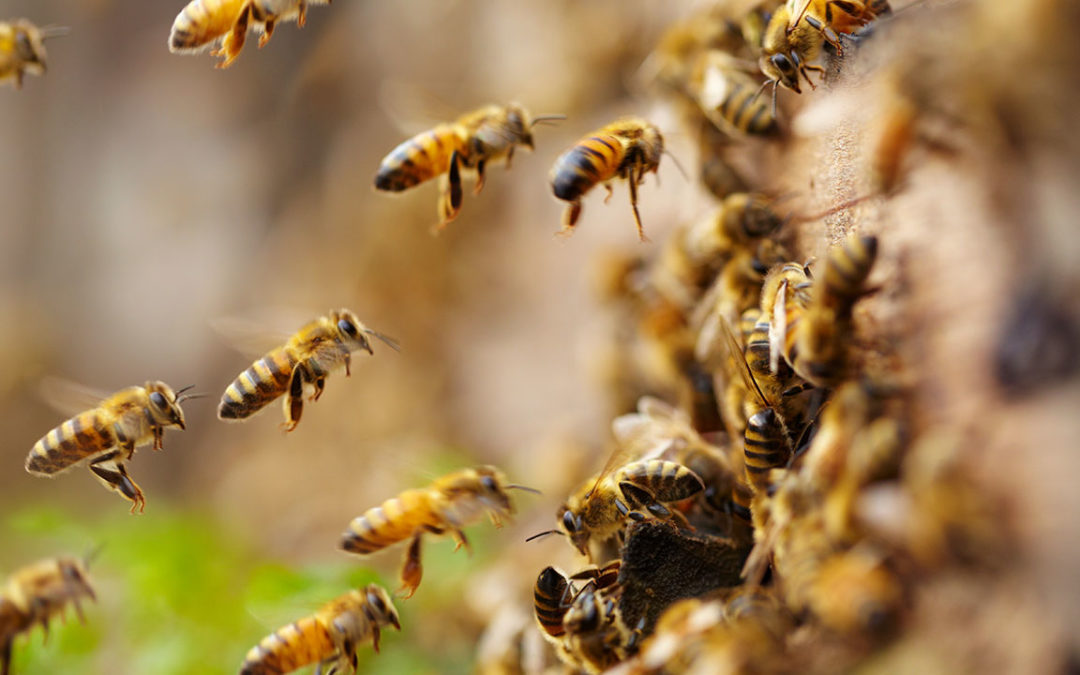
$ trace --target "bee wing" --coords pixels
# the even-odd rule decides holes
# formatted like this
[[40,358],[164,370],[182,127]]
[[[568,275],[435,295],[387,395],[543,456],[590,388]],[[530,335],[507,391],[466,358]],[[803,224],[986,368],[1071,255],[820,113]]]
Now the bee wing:
[[406,136],[411,137],[437,125],[455,120],[462,113],[434,93],[419,86],[390,78],[381,80],[376,96],[377,104],[400,132]]
[[788,27],[788,32],[794,29],[801,21],[811,5],[812,0],[788,0],[788,4],[790,12]]
[[[244,355],[253,358],[263,355],[288,341],[293,332],[304,324],[303,320],[295,322],[292,331],[283,330],[269,327],[267,323],[252,319],[236,317],[219,317],[209,321],[211,328],[222,337],[229,346]],[[275,321],[273,325],[285,325],[284,322]]]
[[52,376],[45,376],[39,384],[38,391],[41,399],[61,414],[71,416],[97,407],[104,400],[109,397],[111,393],[98,390],[63,378]]
[[758,385],[746,361],[745,355],[737,339],[733,328],[727,318],[721,316],[721,326],[725,335],[724,343],[727,347],[728,354],[730,361],[734,363],[748,390],[756,392],[762,404],[767,407],[772,407],[770,403]]
[[781,282],[773,307],[773,315],[770,322],[769,331],[770,371],[774,373],[778,371],[780,357],[786,337],[787,327],[786,323],[787,315],[786,300],[787,288],[787,279]]

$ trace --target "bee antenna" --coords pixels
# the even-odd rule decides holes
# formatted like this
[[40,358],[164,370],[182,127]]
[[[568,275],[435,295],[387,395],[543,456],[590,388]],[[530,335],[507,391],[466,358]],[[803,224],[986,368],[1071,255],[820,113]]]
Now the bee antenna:
[[[776,84],[774,80],[767,80],[761,84],[751,100],[751,103],[756,100],[770,83]],[[775,114],[775,108],[774,111]]]
[[196,399],[206,398],[210,395],[206,393],[194,393],[192,394],[187,394],[181,395],[177,397],[176,402],[178,404],[184,401]]
[[400,352],[400,345],[395,340],[390,337],[368,328],[364,328],[364,332],[375,337],[397,352]]
[[538,124],[547,124],[553,122],[566,120],[567,116],[563,114],[544,114],[533,118],[530,124],[530,129]]
[[772,98],[771,109],[772,116],[775,120],[777,117],[777,92],[779,80],[773,80]]
[[666,149],[662,153],[670,157],[671,157],[672,161],[678,170],[685,180],[689,181],[690,180],[687,173],[675,155]]
[[197,385],[191,384],[193,385],[189,385],[177,390],[175,393],[178,397],[183,394],[183,393],[192,389]]
[[102,542],[90,549],[83,557],[83,564],[88,568],[90,567],[92,562],[100,555],[105,546],[105,542]]
[[508,489],[517,489],[529,492],[535,494],[540,495],[543,493],[537,489],[517,484],[509,484],[505,487]]
[[533,535],[529,537],[524,541],[529,542],[551,535],[563,535],[562,531],[554,529],[544,531]]
[[57,37],[62,37],[68,35],[70,32],[70,28],[66,26],[52,25],[48,25],[40,28],[40,33],[42,40]]

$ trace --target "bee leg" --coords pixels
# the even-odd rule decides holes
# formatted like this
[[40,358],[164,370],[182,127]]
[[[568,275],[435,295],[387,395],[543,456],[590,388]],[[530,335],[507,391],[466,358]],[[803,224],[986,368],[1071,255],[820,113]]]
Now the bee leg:
[[460,154],[455,150],[451,156],[447,178],[439,203],[440,222],[435,227],[436,233],[445,228],[447,224],[456,218],[460,210],[463,198],[460,170]]
[[10,665],[12,654],[12,648],[13,636],[6,639],[0,646],[0,675],[9,675],[10,669]]
[[250,2],[245,4],[231,30],[225,37],[221,47],[216,51],[215,55],[222,56],[223,60],[214,66],[219,69],[228,68],[237,57],[244,46],[251,10]]
[[407,592],[402,599],[408,599],[412,597],[420,583],[423,571],[421,560],[421,546],[422,534],[417,534],[413,538],[406,553],[401,573],[402,586],[398,589],[397,593]]
[[498,529],[502,529],[503,523],[498,513],[494,511],[489,511],[489,516],[493,525]]
[[604,205],[608,204],[613,194],[613,186],[609,183],[604,183],[603,186],[606,191],[606,195],[604,199]]
[[[23,72],[22,68],[16,68],[14,72],[14,86],[16,90],[20,90],[22,88],[23,78]],[[6,673],[6,668],[4,672]]]
[[506,157],[506,161],[505,168],[510,169],[516,145],[511,145],[507,153]]
[[298,8],[297,24],[299,28],[303,28],[306,24],[307,3],[306,0],[300,0]]
[[164,431],[162,427],[158,427],[154,426],[152,431],[154,440],[153,443],[153,450],[158,451],[163,450],[163,439]]
[[[379,653],[379,644],[381,637],[381,631],[377,623],[373,622],[372,625],[372,642],[373,648],[376,653]],[[356,663],[355,653],[352,658],[352,663]],[[354,673],[355,671],[355,664],[354,666]]]
[[471,557],[471,548],[467,538],[463,531],[459,529],[452,530],[451,535],[456,543],[455,552],[463,547]]
[[289,390],[286,395],[284,406],[286,420],[283,425],[284,430],[287,432],[294,430],[300,419],[303,407],[303,375],[304,369],[299,364],[293,371],[290,381]]
[[344,357],[344,362],[345,372],[347,377],[351,376],[351,354],[346,353]]
[[263,48],[268,43],[271,38],[275,28],[275,19],[271,18],[267,18],[264,23],[264,30],[258,41],[258,48]]
[[316,379],[314,383],[314,392],[310,399],[312,401],[317,401],[321,396],[325,388],[325,377],[321,377]]
[[573,233],[573,230],[580,216],[583,207],[580,200],[573,200],[568,206],[564,214],[562,228],[557,234],[562,237],[567,237]]
[[485,182],[485,164],[484,160],[479,160],[476,168],[477,172],[477,178],[473,195],[479,194],[484,186]]
[[[142,513],[145,509],[145,498],[140,488],[130,479],[123,464],[115,461],[119,453],[115,451],[103,456],[90,463],[89,468],[91,472],[105,483],[106,487],[117,491],[128,500],[132,502],[131,513],[135,513],[137,508]],[[111,461],[115,462],[116,470],[112,470],[100,465]]]
[[641,178],[635,171],[631,170],[629,178],[629,187],[630,199],[636,225],[640,240],[643,244],[650,241],[644,234],[643,228],[637,206],[637,185]]

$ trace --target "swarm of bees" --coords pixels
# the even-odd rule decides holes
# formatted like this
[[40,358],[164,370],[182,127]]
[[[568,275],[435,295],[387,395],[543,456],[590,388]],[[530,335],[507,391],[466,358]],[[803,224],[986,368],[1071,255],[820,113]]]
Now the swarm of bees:
[[[668,673],[850,670],[864,665],[877,648],[902,640],[917,609],[914,599],[922,576],[991,559],[1005,548],[989,507],[960,468],[957,447],[924,428],[913,383],[886,335],[871,345],[873,295],[899,286],[897,252],[888,232],[856,221],[817,259],[792,225],[820,220],[791,212],[774,185],[760,184],[727,160],[760,144],[790,143],[777,107],[778,87],[800,94],[803,80],[814,90],[850,62],[876,22],[893,13],[888,0],[735,0],[717,4],[670,28],[639,73],[669,96],[701,143],[701,187],[719,200],[712,212],[675,230],[654,253],[617,260],[604,283],[605,302],[619,308],[620,332],[638,341],[614,358],[612,448],[603,469],[579,482],[555,511],[553,528],[537,534],[562,536],[585,564],[572,574],[548,564],[534,577],[531,619],[565,672]],[[538,491],[513,483],[496,467],[484,465],[449,472],[422,488],[408,489],[355,517],[337,543],[347,553],[365,557],[406,541],[398,594],[411,599],[423,578],[421,547],[425,535],[450,535],[458,548],[470,549],[465,530],[486,515],[498,529],[516,513],[510,490]],[[30,474],[52,476],[80,463],[142,513],[147,500],[125,468],[139,446],[162,450],[165,429],[187,427],[181,403],[200,395],[153,381],[121,390],[57,426],[35,443],[24,465]],[[399,192],[439,177],[438,231],[457,218],[463,205],[462,171],[476,172],[475,193],[482,191],[489,162],[505,159],[508,169],[517,146],[533,149],[532,128],[563,115],[535,115],[516,103],[485,106],[399,143],[381,162],[374,180],[377,190]],[[284,432],[296,429],[307,400],[318,401],[332,372],[351,370],[353,352],[374,353],[371,337],[398,351],[397,341],[364,325],[351,310],[338,309],[316,318],[242,372],[224,390],[216,414],[221,421],[245,420],[283,396]],[[381,630],[402,625],[388,591],[374,584],[345,592],[308,616],[276,630],[248,651],[241,675],[290,672],[314,664],[317,673],[355,673],[362,644],[379,651]],[[625,117],[591,132],[556,159],[549,176],[553,195],[566,203],[560,235],[572,234],[591,188],[625,179],[639,240],[647,243],[636,195],[647,173],[657,173],[665,146],[660,127],[640,117]],[[177,16],[168,45],[173,52],[212,47],[222,69],[235,61],[252,26],[264,46],[278,22],[306,21],[307,0],[194,0]],[[59,557],[16,571],[0,593],[0,675],[7,675],[15,637],[41,624],[94,594],[83,561]],[[888,73],[897,103],[879,128],[866,181],[876,196],[889,197],[902,187],[904,156],[919,139],[916,105],[925,95],[902,65]],[[998,354],[1001,384],[1027,387],[1019,344],[1030,332],[1076,334],[1063,316],[1033,300],[1012,322]],[[45,72],[44,38],[57,34],[20,20],[0,24],[0,80]],[[505,660],[483,672],[536,672],[509,657],[523,649],[493,650]],[[1075,371],[1075,360],[1054,354],[1063,378]],[[523,627],[505,633],[520,642]],[[772,84],[771,104],[759,95]]]

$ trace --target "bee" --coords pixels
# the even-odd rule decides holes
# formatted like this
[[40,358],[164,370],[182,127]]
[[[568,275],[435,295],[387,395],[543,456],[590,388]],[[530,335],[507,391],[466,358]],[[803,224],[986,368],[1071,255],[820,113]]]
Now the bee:
[[376,654],[379,650],[381,629],[389,625],[400,631],[400,624],[398,614],[387,592],[376,584],[370,584],[362,590],[352,590],[326,604],[313,614],[281,628],[265,638],[248,652],[240,671],[241,675],[267,675],[288,673],[312,663],[318,663],[316,673],[321,674],[324,666],[329,666],[331,674],[339,672],[357,673],[357,647],[370,639]]
[[185,429],[184,414],[180,404],[185,400],[199,396],[186,393],[192,386],[175,391],[161,381],[148,381],[145,385],[126,388],[102,400],[98,406],[72,417],[43,436],[32,448],[25,462],[25,469],[33,475],[48,476],[60,473],[85,460],[92,474],[132,503],[131,512],[144,511],[146,500],[142,491],[128,475],[124,462],[131,460],[137,447],[152,444],[154,450],[162,450],[164,430],[171,427]]
[[223,59],[214,66],[221,69],[229,67],[238,56],[244,45],[249,24],[261,32],[258,47],[263,47],[270,39],[277,23],[295,20],[300,28],[306,24],[307,5],[329,4],[330,0],[191,0],[174,20],[169,39],[169,48],[172,53],[197,52],[220,42],[220,46],[212,49],[211,55]]
[[538,123],[564,119],[563,115],[544,115],[533,118],[522,106],[513,103],[506,105],[489,105],[465,114],[454,122],[442,124],[402,142],[382,160],[374,182],[376,189],[394,192],[404,191],[437,176],[445,175],[438,204],[439,222],[435,227],[436,233],[455,219],[460,211],[463,197],[460,173],[462,169],[473,169],[478,173],[474,193],[478,195],[484,186],[486,166],[492,161],[504,158],[509,169],[516,146],[534,149],[532,128]]
[[0,22],[0,82],[12,79],[16,89],[21,89],[24,73],[28,72],[35,75],[43,75],[47,67],[47,55],[44,43],[46,39],[66,34],[66,29],[53,26],[39,28],[26,19],[16,19],[11,21]]
[[847,334],[851,331],[852,308],[855,302],[867,292],[864,285],[877,257],[877,237],[853,235],[830,250],[822,277],[812,283],[795,280],[790,297],[787,292],[788,279],[782,279],[777,289],[778,298],[770,309],[766,307],[763,293],[763,311],[772,317],[770,329],[771,363],[776,373],[780,353],[797,375],[814,386],[823,387],[834,385],[845,375]]
[[[685,518],[679,511],[669,509],[664,505],[690,498],[704,490],[704,483],[692,470],[675,462],[653,459],[636,461],[617,467],[614,461],[593,479],[586,481],[562,506],[556,516],[561,530],[551,530],[534,536],[556,533],[565,535],[581,554],[590,557],[589,544],[593,541],[600,543],[621,536],[627,521],[637,521],[651,517],[676,520],[686,526]],[[619,457],[622,453],[616,452],[611,459]]]
[[557,159],[550,173],[551,184],[556,198],[570,203],[566,210],[560,235],[567,236],[572,233],[582,210],[581,198],[599,182],[607,189],[607,199],[612,195],[611,181],[617,178],[628,180],[630,200],[640,240],[646,241],[637,206],[637,187],[644,181],[645,173],[657,172],[664,145],[662,136],[656,125],[637,117],[625,117],[589,134]]
[[773,110],[775,111],[776,89],[779,85],[801,94],[800,78],[805,78],[812,88],[816,88],[808,72],[814,71],[824,74],[825,68],[811,63],[819,56],[823,43],[828,42],[838,53],[842,53],[840,34],[849,34],[890,10],[887,0],[789,0],[772,15],[763,35],[759,66],[773,86]]
[[720,129],[730,134],[749,134],[763,136],[775,134],[778,130],[776,119],[767,103],[758,99],[759,83],[739,66],[739,61],[729,53],[718,50],[710,50],[699,57],[692,80],[691,91],[695,100],[705,117]]
[[96,596],[88,577],[86,561],[68,557],[62,557],[43,560],[15,571],[9,578],[0,592],[0,675],[8,675],[10,667],[14,639],[18,634],[30,631],[35,624],[41,624],[47,638],[50,618],[57,615],[62,616],[68,604],[73,606],[80,621],[85,621],[79,600],[85,596],[96,601]]
[[373,355],[368,336],[376,337],[397,352],[400,348],[394,340],[365,326],[354,313],[346,309],[340,309],[318,318],[304,326],[283,345],[274,349],[255,362],[226,388],[219,405],[217,415],[223,421],[246,419],[280,396],[284,394],[284,431],[291,431],[296,428],[302,414],[305,389],[313,390],[310,400],[317,401],[323,392],[327,376],[336,369],[344,367],[346,376],[350,375],[351,353],[362,349]]
[[534,587],[534,610],[537,621],[544,634],[553,638],[558,638],[566,634],[564,619],[574,599],[578,594],[572,583],[575,580],[587,579],[594,589],[604,589],[617,583],[621,561],[615,560],[600,568],[591,567],[568,577],[555,568],[549,566],[541,572]]
[[363,555],[370,554],[405,540],[412,540],[406,553],[401,574],[402,586],[398,592],[405,592],[405,599],[412,597],[422,579],[421,542],[424,534],[451,534],[457,545],[455,549],[469,546],[462,528],[487,513],[496,527],[502,527],[502,519],[513,515],[514,509],[506,490],[519,489],[536,493],[534,489],[508,483],[503,473],[491,466],[479,466],[454,472],[439,478],[428,487],[408,490],[355,518],[341,538],[339,547],[348,552]]

